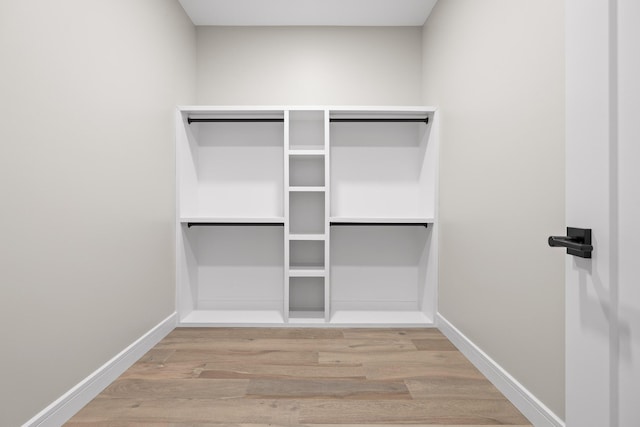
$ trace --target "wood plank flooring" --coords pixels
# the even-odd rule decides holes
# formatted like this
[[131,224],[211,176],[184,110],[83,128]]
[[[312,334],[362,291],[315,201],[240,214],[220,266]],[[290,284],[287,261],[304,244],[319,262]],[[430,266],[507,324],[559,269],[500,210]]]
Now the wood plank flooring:
[[158,426],[219,426],[258,427],[268,426],[359,427],[370,425],[397,427],[401,425],[456,426],[531,426],[524,416],[436,329],[210,328],[177,328],[71,419],[66,426],[108,426],[113,427]]

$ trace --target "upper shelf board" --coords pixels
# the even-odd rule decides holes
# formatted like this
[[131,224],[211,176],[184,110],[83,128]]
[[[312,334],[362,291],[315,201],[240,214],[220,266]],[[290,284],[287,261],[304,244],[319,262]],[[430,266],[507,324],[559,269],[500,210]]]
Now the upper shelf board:
[[284,217],[216,217],[180,217],[180,223],[271,223],[276,224],[284,222]]
[[285,110],[292,111],[322,111],[327,110],[332,114],[337,114],[348,113],[352,114],[391,113],[397,114],[428,113],[436,112],[436,108],[432,106],[324,106],[320,105],[314,106],[284,106],[280,105],[266,106],[236,106],[204,105],[186,105],[184,106],[177,106],[178,110],[184,113],[197,113],[201,114],[212,113],[236,113],[249,114],[254,113],[258,114],[270,112],[278,112],[283,114]]
[[330,222],[333,223],[402,223],[413,224],[434,223],[434,218],[428,218],[424,217],[420,218],[394,217],[395,218],[387,217],[330,217]]

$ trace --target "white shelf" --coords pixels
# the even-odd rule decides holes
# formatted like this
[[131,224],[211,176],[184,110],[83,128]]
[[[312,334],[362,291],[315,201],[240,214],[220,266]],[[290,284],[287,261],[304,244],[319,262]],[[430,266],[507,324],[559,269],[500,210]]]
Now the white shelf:
[[324,149],[320,146],[316,148],[307,149],[303,148],[297,148],[293,149],[293,148],[289,150],[289,155],[292,156],[322,156],[326,153]]
[[330,217],[330,222],[335,223],[434,223],[434,218],[420,217],[397,217],[393,218],[389,217]]
[[324,186],[290,186],[288,191],[297,192],[322,192],[326,191],[326,187]]
[[436,111],[436,107],[432,106],[349,106],[327,106],[326,108],[331,111],[330,117],[340,117],[347,116],[351,117],[355,114],[361,115],[365,117],[369,117],[374,115],[393,116],[391,115],[405,116],[408,114],[421,113],[432,113]]
[[325,240],[326,238],[324,234],[290,234],[289,239],[292,240],[300,240],[304,241],[317,240]]
[[209,115],[217,113],[222,113],[228,115],[240,113],[247,114],[254,114],[261,117],[266,116],[270,113],[278,113],[277,117],[283,117],[283,113],[285,109],[292,109],[291,107],[268,105],[242,106],[232,105],[227,106],[217,105],[183,105],[178,106],[178,110],[185,113],[196,113],[205,115]]
[[267,324],[283,324],[284,320],[280,311],[274,310],[194,310],[186,316],[180,321],[181,326],[191,326],[215,324],[244,324],[249,325],[258,324],[262,325]]
[[331,316],[330,324],[349,325],[382,324],[391,325],[403,325],[407,326],[424,325],[433,325],[433,320],[420,311],[394,311],[372,310],[363,311],[357,310],[338,310]]
[[296,266],[290,268],[289,273],[289,277],[325,277],[325,270],[323,267],[307,266]]
[[325,317],[324,311],[290,311],[289,316],[289,323],[324,323]]
[[284,223],[284,217],[183,217],[179,219],[181,223],[272,223],[276,224],[280,223]]

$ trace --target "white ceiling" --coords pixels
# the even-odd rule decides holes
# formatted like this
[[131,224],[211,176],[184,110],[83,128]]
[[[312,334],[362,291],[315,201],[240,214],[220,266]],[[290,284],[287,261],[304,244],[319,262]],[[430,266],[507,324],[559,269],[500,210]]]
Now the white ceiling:
[[324,26],[423,26],[437,0],[179,0],[185,10],[195,25],[242,26],[303,26],[307,25]]

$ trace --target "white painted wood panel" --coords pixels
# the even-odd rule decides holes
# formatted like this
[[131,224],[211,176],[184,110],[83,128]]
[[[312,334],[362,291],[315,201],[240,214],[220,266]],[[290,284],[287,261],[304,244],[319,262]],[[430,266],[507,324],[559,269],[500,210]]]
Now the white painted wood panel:
[[636,45],[640,35],[640,4],[631,0],[579,2],[571,0],[567,6],[567,225],[592,228],[594,245],[593,259],[588,260],[567,258],[567,426],[597,426],[626,427],[640,424],[640,410],[637,403],[640,390],[640,293],[635,265],[639,255],[640,228],[637,223],[640,212],[640,198],[637,184],[640,180],[640,172],[638,168],[640,125],[636,117],[640,106],[640,85],[637,77],[640,72],[640,56]]
[[609,2],[593,0],[567,0],[566,98],[567,166],[567,226],[592,229],[595,249],[591,260],[566,256],[566,422],[568,427],[610,426],[610,351],[609,347],[610,279],[610,237],[609,184],[610,180],[609,147],[610,118],[609,109]]
[[618,183],[618,287],[618,330],[616,352],[618,357],[616,389],[618,417],[617,422],[620,427],[636,425],[640,425],[640,406],[638,400],[640,393],[640,281],[635,270],[640,254],[640,189],[640,169],[637,164],[640,159],[640,121],[638,117],[640,110],[640,51],[637,44],[640,39],[640,2],[633,0],[617,0],[617,7],[617,83],[618,145],[617,149]]

